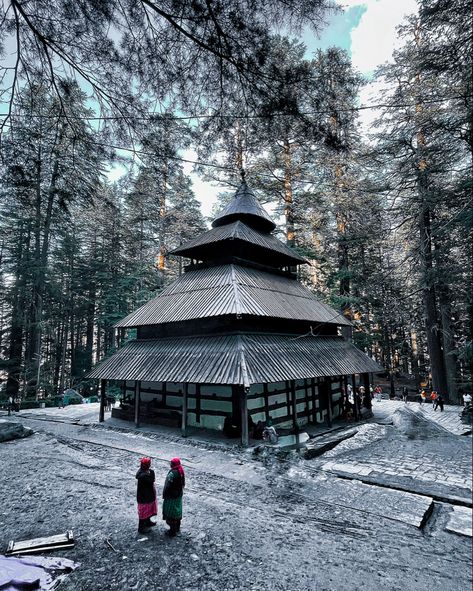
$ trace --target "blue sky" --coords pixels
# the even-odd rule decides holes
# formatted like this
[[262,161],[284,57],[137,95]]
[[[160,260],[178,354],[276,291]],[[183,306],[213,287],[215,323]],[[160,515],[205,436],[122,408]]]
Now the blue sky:
[[360,4],[349,8],[343,12],[332,16],[328,25],[323,31],[319,38],[315,37],[311,31],[307,31],[301,36],[301,40],[307,46],[308,52],[308,57],[312,57],[311,54],[315,49],[326,49],[332,46],[337,46],[351,53],[351,31],[359,25],[362,16],[366,11],[368,7],[364,4]]

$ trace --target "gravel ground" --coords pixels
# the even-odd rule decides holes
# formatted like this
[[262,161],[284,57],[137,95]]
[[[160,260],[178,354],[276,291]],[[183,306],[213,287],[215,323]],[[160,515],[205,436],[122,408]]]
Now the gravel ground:
[[[0,530],[4,549],[10,539],[25,539],[74,530],[77,546],[60,554],[81,564],[58,588],[72,591],[111,590],[155,590],[224,591],[232,589],[267,591],[416,590],[471,591],[471,538],[444,531],[452,506],[438,503],[424,529],[393,520],[388,496],[379,494],[384,503],[374,511],[361,510],[350,504],[350,496],[359,494],[351,482],[324,473],[292,456],[281,461],[269,456],[262,462],[244,451],[221,451],[185,442],[178,443],[74,425],[26,420],[36,433],[28,438],[0,444],[2,475],[0,482]],[[187,484],[184,500],[184,516],[181,535],[172,539],[165,534],[166,526],[158,515],[158,525],[146,535],[138,535],[135,498],[137,459],[144,453],[152,455],[160,493],[167,469],[167,460],[174,455],[181,455],[186,471]],[[367,449],[378,448],[389,454],[382,426],[379,432],[366,431]],[[415,440],[417,456],[423,442],[428,457],[431,440]],[[366,493],[376,505],[378,489],[369,486]],[[358,437],[351,452],[358,455],[363,451]],[[350,457],[349,443],[344,443],[343,456]],[[327,497],[327,486],[333,487],[333,503]],[[317,492],[322,486],[326,494],[318,501]]]

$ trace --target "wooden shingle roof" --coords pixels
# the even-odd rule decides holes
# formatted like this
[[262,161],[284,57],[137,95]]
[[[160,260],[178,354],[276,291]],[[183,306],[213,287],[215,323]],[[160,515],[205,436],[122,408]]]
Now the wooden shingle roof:
[[383,369],[374,361],[342,337],[311,336],[297,337],[291,335],[245,334],[166,338],[132,341],[98,366],[89,374],[89,378],[144,381],[151,382],[177,382],[219,384],[239,384],[248,387],[255,384],[316,377],[348,375],[367,372],[379,372]]
[[276,274],[234,264],[228,264],[186,272],[155,298],[117,323],[116,327],[132,327],[145,326],[203,318],[230,315],[244,316],[243,315],[268,317],[343,325],[351,325],[350,321],[332,308],[316,299],[310,290],[294,279]]
[[228,224],[238,220],[244,221],[248,225],[268,233],[275,229],[276,225],[259,202],[254,194],[249,188],[246,182],[242,182],[239,188],[230,202],[213,221],[212,226],[216,227]]
[[231,248],[231,241],[240,241],[248,244],[252,248],[258,248],[264,250],[270,255],[275,255],[280,262],[282,266],[302,264],[307,264],[306,260],[271,234],[260,232],[250,227],[238,219],[237,221],[222,226],[218,226],[202,234],[173,250],[171,254],[204,260],[208,259],[213,255],[215,258],[215,249],[226,249],[228,252]]

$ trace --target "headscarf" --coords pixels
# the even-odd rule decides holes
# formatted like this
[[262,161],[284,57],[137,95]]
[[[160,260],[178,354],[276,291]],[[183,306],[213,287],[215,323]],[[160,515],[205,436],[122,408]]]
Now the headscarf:
[[144,457],[140,459],[140,464],[142,469],[147,470],[150,468],[151,462],[151,458],[147,457]]
[[170,463],[171,467],[172,470],[177,469],[181,476],[184,476],[184,472],[183,468],[181,464],[180,458],[176,458],[178,457],[171,459]]

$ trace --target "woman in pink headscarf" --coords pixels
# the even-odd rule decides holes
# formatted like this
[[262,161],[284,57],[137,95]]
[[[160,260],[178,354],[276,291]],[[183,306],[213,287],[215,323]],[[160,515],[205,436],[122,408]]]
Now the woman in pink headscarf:
[[139,522],[138,531],[143,534],[147,528],[157,525],[150,518],[157,515],[157,502],[155,484],[155,472],[150,468],[151,464],[151,458],[145,457],[140,460],[140,467],[136,475],[137,483],[137,497]]
[[166,478],[163,491],[163,518],[169,526],[169,535],[174,536],[180,531],[180,527],[182,516],[182,503],[183,491],[185,484],[185,474],[179,458],[173,458],[170,463],[170,469]]

